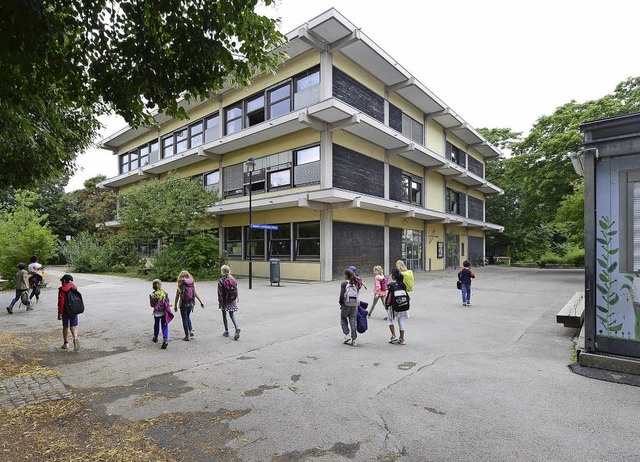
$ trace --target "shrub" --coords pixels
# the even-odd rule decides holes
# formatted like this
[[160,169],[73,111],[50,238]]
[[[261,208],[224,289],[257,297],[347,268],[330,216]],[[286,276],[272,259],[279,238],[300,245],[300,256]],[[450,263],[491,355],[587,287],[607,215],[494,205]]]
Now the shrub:
[[573,264],[578,267],[585,267],[585,249],[571,249],[565,257],[566,261]]
[[154,258],[151,276],[166,281],[176,280],[179,272],[186,269],[198,279],[215,279],[220,276],[219,267],[226,262],[226,256],[220,256],[219,252],[218,241],[214,236],[205,233],[188,236],[182,240],[169,244],[164,244]]
[[107,272],[111,271],[120,272],[131,266],[137,266],[141,264],[135,247],[132,241],[125,237],[114,234],[109,234],[101,238],[95,235],[84,232],[62,245],[62,251],[70,268],[78,272]]

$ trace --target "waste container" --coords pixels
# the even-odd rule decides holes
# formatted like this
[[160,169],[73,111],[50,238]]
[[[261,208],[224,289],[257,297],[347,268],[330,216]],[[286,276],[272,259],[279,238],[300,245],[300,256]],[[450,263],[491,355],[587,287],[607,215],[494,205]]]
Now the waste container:
[[270,262],[270,285],[273,285],[275,283],[280,284],[280,260],[275,258],[269,260]]

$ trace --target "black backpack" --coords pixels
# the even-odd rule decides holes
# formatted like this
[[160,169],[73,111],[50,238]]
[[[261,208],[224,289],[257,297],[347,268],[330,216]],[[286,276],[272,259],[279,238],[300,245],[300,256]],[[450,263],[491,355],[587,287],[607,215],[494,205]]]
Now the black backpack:
[[84,312],[84,305],[83,301],[82,296],[77,289],[71,288],[67,293],[65,298],[65,302],[64,313],[68,316],[72,316],[80,314]]

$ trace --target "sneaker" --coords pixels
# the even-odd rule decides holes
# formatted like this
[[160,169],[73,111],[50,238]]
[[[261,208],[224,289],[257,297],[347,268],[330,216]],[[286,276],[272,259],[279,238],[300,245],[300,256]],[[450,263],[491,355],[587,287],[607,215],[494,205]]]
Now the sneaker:
[[69,343],[67,342],[65,342],[62,346],[61,348],[66,350],[67,349],[71,348],[69,347]]
[[189,341],[190,339],[191,338],[187,335],[182,339],[185,341]]
[[158,342],[158,338],[157,337],[153,337],[152,340],[152,342],[156,343]]
[[74,351],[79,351],[80,347],[79,340],[77,337],[73,339]]
[[190,333],[190,337],[194,338],[192,337],[194,337],[194,333],[192,330]]
[[8,313],[8,314],[12,314],[13,312],[12,308],[11,306],[7,306],[6,309]]
[[347,345],[351,345],[352,344],[352,340],[353,339],[350,338],[346,339],[343,343]]
[[223,333],[223,337],[229,337],[229,333],[230,332],[226,331]]
[[238,340],[240,336],[241,329],[236,329],[235,331],[234,340]]
[[467,306],[467,303],[463,303],[462,306]]
[[351,340],[350,336],[347,334],[344,335],[344,339],[343,343],[345,344],[348,344]]
[[28,306],[27,304],[26,311],[32,311],[34,309],[30,303]]
[[167,341],[163,341],[161,348],[164,349],[166,349],[168,345],[168,342]]
[[467,306],[470,306],[471,305],[470,302],[467,302]]
[[397,343],[400,345],[405,345],[405,340],[403,339],[398,339]]
[[398,340],[393,334],[390,338],[389,342],[390,344],[394,344],[398,342]]
[[357,345],[357,340],[355,339],[354,338],[351,344],[352,346],[357,347],[358,343]]

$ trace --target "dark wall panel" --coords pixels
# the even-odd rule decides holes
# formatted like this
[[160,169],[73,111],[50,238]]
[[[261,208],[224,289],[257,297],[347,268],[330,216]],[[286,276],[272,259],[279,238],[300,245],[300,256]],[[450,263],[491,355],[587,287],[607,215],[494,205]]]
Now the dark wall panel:
[[384,102],[383,98],[342,71],[334,67],[333,70],[333,96],[360,110],[383,123],[384,121]]
[[[333,226],[333,279],[341,279],[345,269],[352,265],[356,266],[361,276],[369,279],[374,266],[384,264],[384,227],[334,221]],[[367,285],[372,291],[372,284]]]
[[475,198],[471,196],[468,196],[468,218],[484,221],[484,214],[483,201],[479,199]]
[[402,132],[402,117],[403,113],[399,108],[390,103],[389,104],[389,127],[390,127],[399,132]]
[[384,163],[339,145],[333,144],[333,186],[337,188],[358,192],[378,197],[384,197]]
[[389,194],[389,199],[396,201],[402,201],[402,170],[396,167],[389,165],[389,181],[390,185]]
[[390,268],[385,268],[385,270],[391,273],[391,269],[395,266],[396,261],[402,258],[402,228],[389,228],[389,237],[390,241],[389,250],[389,256]]

